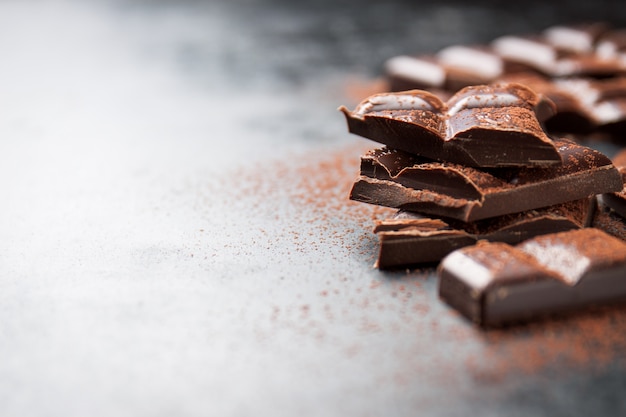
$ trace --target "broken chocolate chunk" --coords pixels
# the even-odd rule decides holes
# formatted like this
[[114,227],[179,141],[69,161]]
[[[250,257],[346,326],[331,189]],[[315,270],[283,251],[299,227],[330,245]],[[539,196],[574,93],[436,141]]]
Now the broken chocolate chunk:
[[433,159],[477,167],[536,166],[556,165],[562,162],[554,143],[544,132],[537,117],[538,112],[543,116],[551,105],[527,87],[513,83],[489,86],[473,86],[462,89],[445,102],[435,95],[423,90],[376,94],[361,102],[352,112],[344,107],[340,107],[346,118],[350,132],[407,152]]
[[595,228],[586,228],[577,230],[539,236],[512,247],[506,243],[481,241],[476,245],[454,251],[443,259],[438,269],[440,297],[459,312],[477,324],[487,327],[527,321],[538,317],[564,313],[617,302],[626,302],[626,243]]
[[451,219],[434,219],[412,212],[400,211],[392,218],[378,221],[374,229],[379,239],[379,252],[376,267],[383,269],[401,268],[439,262],[446,255],[459,248],[475,244],[479,240],[499,241],[514,244],[539,235],[586,227],[590,225],[595,206],[595,197],[591,197],[544,208],[487,219],[471,223],[462,222]]
[[353,200],[469,222],[553,205],[584,198],[597,194],[620,191],[623,187],[622,178],[610,159],[598,151],[560,138],[556,143],[559,154],[563,161],[563,165],[541,168],[523,168],[479,169],[456,164],[427,160],[398,150],[382,149],[371,151],[361,158],[361,174],[353,186],[349,197]]

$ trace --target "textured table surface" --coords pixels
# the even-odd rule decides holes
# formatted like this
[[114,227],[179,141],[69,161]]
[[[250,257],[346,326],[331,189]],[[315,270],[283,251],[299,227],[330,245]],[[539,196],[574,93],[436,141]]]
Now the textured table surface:
[[351,106],[377,88],[382,62],[395,54],[431,51],[453,43],[481,43],[505,33],[528,32],[568,20],[611,19],[623,25],[626,13],[621,2],[600,1],[575,6],[531,1],[518,10],[487,3],[400,2],[290,1],[177,2],[173,1],[0,1],[0,412],[1,416],[318,416],[433,415],[438,416],[613,415],[626,414],[626,309],[613,309],[498,331],[481,332],[438,300],[433,270],[382,273],[372,267],[377,247],[371,224],[387,210],[348,201],[347,194],[357,172],[359,155],[374,144],[348,134],[337,106]]

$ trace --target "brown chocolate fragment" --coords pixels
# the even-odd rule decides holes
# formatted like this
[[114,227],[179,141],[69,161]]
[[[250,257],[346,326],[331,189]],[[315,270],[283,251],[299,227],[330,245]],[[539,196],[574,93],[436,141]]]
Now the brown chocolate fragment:
[[601,201],[612,210],[626,220],[626,149],[624,149],[613,158],[613,162],[621,174],[624,186],[622,190],[612,193],[606,193],[601,196]]
[[377,261],[375,266],[381,269],[391,269],[439,262],[445,256],[456,249],[474,244],[479,240],[499,241],[514,244],[541,234],[554,233],[589,226],[595,206],[595,198],[587,198],[550,207],[487,219],[472,223],[466,223],[453,220],[433,219],[416,213],[400,211],[392,218],[378,221],[374,229],[379,238],[379,252]]
[[482,326],[497,326],[530,320],[538,317],[559,314],[612,303],[626,302],[626,243],[595,228],[585,228],[559,233],[539,236],[514,246],[499,242],[495,243],[482,241],[475,246],[459,249],[443,259],[438,269],[439,281],[439,294],[442,299],[472,321]]
[[361,102],[352,112],[342,106],[340,110],[344,113],[350,132],[407,152],[434,159],[478,167],[525,166],[540,166],[560,164],[561,159],[552,140],[548,138],[539,123],[536,111],[545,112],[546,102],[526,86],[511,84],[466,87],[455,94],[445,103],[433,94],[422,90],[376,94]]
[[391,91],[401,91],[413,89],[426,89],[430,91],[437,92],[439,96],[450,96],[449,91],[456,91],[464,87],[490,83],[506,72],[505,63],[499,56],[484,46],[459,46],[446,47],[433,56],[398,56],[390,59],[384,64]]
[[456,164],[430,161],[398,150],[382,149],[371,151],[361,158],[361,175],[353,186],[350,197],[353,200],[469,222],[553,205],[584,198],[597,194],[619,191],[623,188],[621,176],[608,157],[595,150],[564,139],[555,140],[563,165],[542,168],[514,168],[483,170]]

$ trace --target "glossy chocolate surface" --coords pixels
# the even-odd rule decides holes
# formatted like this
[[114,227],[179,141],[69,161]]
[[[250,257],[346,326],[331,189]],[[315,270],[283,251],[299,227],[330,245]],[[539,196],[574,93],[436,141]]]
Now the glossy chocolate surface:
[[350,132],[384,144],[390,147],[433,159],[477,167],[538,166],[560,164],[561,160],[553,142],[545,133],[540,125],[536,112],[546,113],[546,102],[529,88],[515,83],[488,86],[473,86],[462,89],[445,102],[432,93],[422,90],[376,94],[364,100],[352,112],[342,106],[340,110],[344,113]]
[[516,168],[483,170],[456,164],[429,161],[397,150],[381,149],[371,151],[361,158],[361,175],[354,184],[350,196],[353,200],[428,214],[440,217],[448,217],[467,222],[554,205],[602,193],[620,191],[623,187],[622,178],[610,159],[598,151],[561,138],[556,143],[564,164],[547,168]]
[[472,321],[482,326],[496,326],[529,320],[537,317],[573,311],[588,307],[626,301],[626,243],[595,228],[587,228],[565,232],[539,236],[514,246],[503,243],[480,242],[475,246],[459,249],[443,259],[438,269],[440,297]]

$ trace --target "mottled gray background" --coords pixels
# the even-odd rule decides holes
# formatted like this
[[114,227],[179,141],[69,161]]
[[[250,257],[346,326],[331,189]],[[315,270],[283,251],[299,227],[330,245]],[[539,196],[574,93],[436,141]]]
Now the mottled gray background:
[[371,208],[348,207],[345,191],[356,165],[350,164],[369,143],[348,134],[336,106],[356,102],[345,86],[356,85],[365,90],[380,75],[383,61],[396,54],[429,52],[454,43],[482,43],[502,34],[535,31],[552,24],[596,20],[626,24],[624,2],[598,1],[585,3],[525,2],[303,1],[1,1],[0,6],[0,404],[1,416],[305,416],[434,415],[439,416],[626,415],[625,311],[617,309],[496,332],[481,332],[438,301],[433,270],[383,273],[371,268],[377,244],[371,233]]

